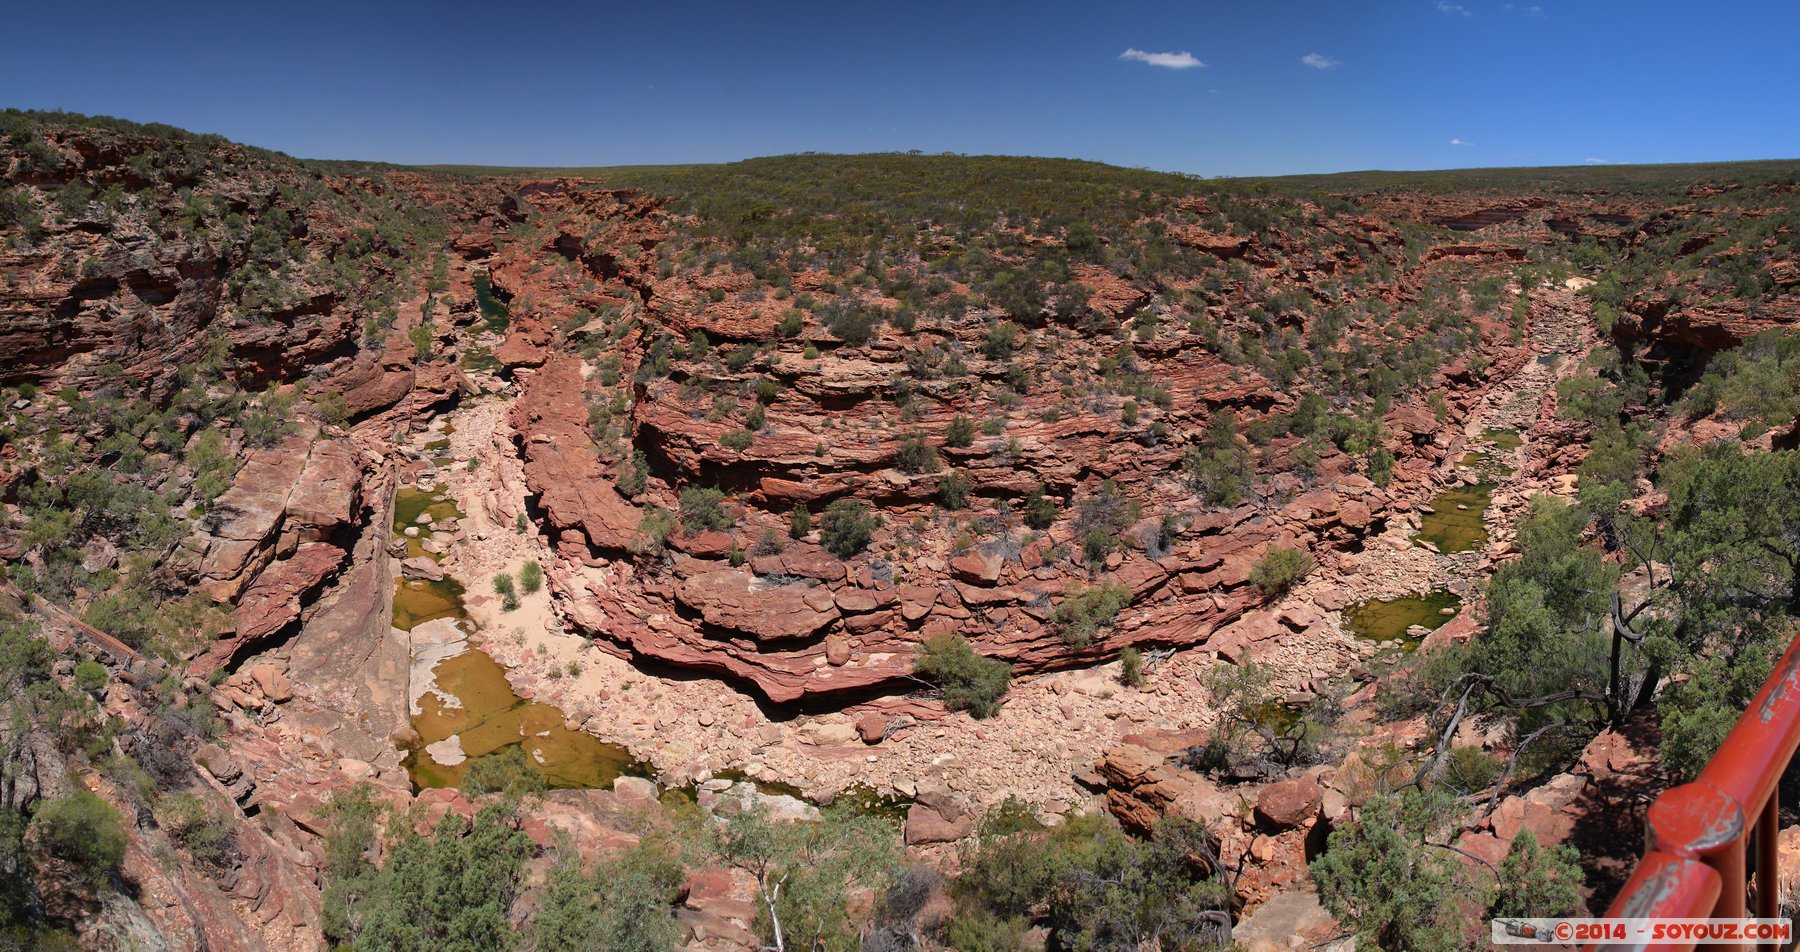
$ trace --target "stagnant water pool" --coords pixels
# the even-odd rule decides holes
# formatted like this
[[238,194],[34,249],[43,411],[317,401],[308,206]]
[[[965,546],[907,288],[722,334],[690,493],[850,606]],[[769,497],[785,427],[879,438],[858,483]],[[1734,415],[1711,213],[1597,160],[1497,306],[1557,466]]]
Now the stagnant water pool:
[[[519,747],[551,788],[609,788],[619,775],[650,776],[650,771],[621,746],[606,743],[583,731],[566,728],[564,712],[554,706],[519,698],[507,680],[505,668],[485,653],[472,647],[436,663],[433,669],[434,687],[420,696],[412,725],[419,738],[405,760],[414,783],[418,787],[456,787],[472,764]],[[440,763],[428,748],[454,737],[463,759],[459,764]]]
[[1417,538],[1431,543],[1440,553],[1454,553],[1474,550],[1486,544],[1488,537],[1483,517],[1491,502],[1491,497],[1496,484],[1492,482],[1481,482],[1450,489],[1433,498],[1429,504],[1433,512],[1423,514]]
[[[404,762],[416,787],[457,787],[472,764],[517,747],[537,768],[550,788],[608,788],[620,774],[650,775],[622,746],[604,743],[586,732],[567,729],[563,712],[554,706],[520,699],[506,679],[506,669],[483,651],[457,641],[461,649],[432,666],[433,687],[418,697],[411,722],[415,735]],[[410,632],[421,624],[450,618],[464,634],[470,631],[462,583],[448,576],[439,581],[397,578],[393,609],[393,627]],[[406,539],[407,557],[426,556],[440,561],[444,557],[426,552],[421,544],[431,536],[431,525],[463,517],[455,503],[441,491],[428,492],[408,486],[395,492],[393,537]],[[430,513],[432,524],[418,524],[420,514]],[[417,527],[418,535],[405,536],[407,527]]]
[[1409,647],[1415,646],[1419,639],[1408,635],[1409,630],[1414,624],[1433,631],[1449,621],[1461,609],[1462,599],[1448,590],[1437,590],[1420,595],[1410,595],[1392,599],[1368,600],[1349,607],[1344,612],[1344,624],[1359,638],[1380,642],[1399,640]]

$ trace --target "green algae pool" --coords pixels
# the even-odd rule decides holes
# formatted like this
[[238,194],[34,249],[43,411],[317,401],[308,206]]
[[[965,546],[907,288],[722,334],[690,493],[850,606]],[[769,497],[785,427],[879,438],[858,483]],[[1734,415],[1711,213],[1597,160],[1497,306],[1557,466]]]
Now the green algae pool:
[[[426,492],[415,487],[409,486],[398,489],[395,495],[393,533],[396,538],[405,538],[407,548],[406,557],[427,556],[439,562],[444,557],[426,552],[422,543],[433,536],[431,525],[422,525],[417,522],[420,515],[430,513],[434,525],[447,520],[464,518],[454,501],[440,491]],[[416,526],[420,533],[416,536],[406,536],[403,531],[410,526]]]
[[1482,438],[1493,444],[1496,450],[1502,452],[1507,452],[1517,448],[1523,444],[1523,438],[1519,431],[1515,430],[1489,427],[1483,430]]
[[1461,607],[1462,599],[1453,593],[1445,590],[1437,590],[1421,595],[1411,595],[1393,599],[1364,601],[1351,606],[1344,611],[1345,625],[1359,638],[1376,642],[1398,640],[1411,647],[1419,640],[1406,635],[1414,624],[1433,631],[1449,621]]
[[490,276],[485,272],[477,272],[472,279],[479,309],[485,320],[487,331],[503,332],[507,329],[510,319],[510,311],[507,304],[494,295]]
[[1451,488],[1433,498],[1428,505],[1435,511],[1422,515],[1418,539],[1431,543],[1438,551],[1447,554],[1474,550],[1486,544],[1488,538],[1483,519],[1496,484],[1491,481]]
[[[412,723],[418,739],[404,761],[416,787],[458,787],[471,764],[518,748],[539,771],[548,787],[555,789],[606,789],[621,775],[650,776],[647,766],[635,760],[624,747],[603,742],[584,731],[567,729],[563,712],[554,706],[519,698],[505,677],[506,669],[485,653],[472,648],[439,662],[433,669],[436,688],[421,697]],[[452,766],[437,762],[425,748],[455,736],[466,759]]]
[[408,631],[422,623],[442,618],[463,618],[466,614],[463,604],[464,587],[454,579],[447,577],[435,582],[404,578],[397,580],[393,606],[393,626]]

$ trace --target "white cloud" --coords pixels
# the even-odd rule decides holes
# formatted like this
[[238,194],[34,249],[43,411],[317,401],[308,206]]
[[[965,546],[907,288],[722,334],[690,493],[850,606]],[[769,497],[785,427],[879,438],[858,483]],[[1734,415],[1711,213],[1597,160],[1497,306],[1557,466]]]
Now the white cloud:
[[1186,51],[1178,52],[1149,52],[1130,47],[1120,55],[1120,59],[1137,61],[1156,66],[1173,69],[1186,69],[1205,66],[1206,64]]
[[1341,62],[1315,52],[1301,57],[1301,62],[1307,66],[1322,70],[1335,68]]
[[1522,6],[1507,2],[1503,7],[1504,11],[1517,13],[1532,18],[1544,18],[1546,14],[1541,6],[1535,4]]
[[1452,146],[1470,146],[1474,144],[1469,141],[1454,137],[1448,142]]
[[1435,5],[1438,12],[1449,15],[1459,15],[1465,17],[1470,17],[1473,15],[1471,11],[1461,4],[1452,2],[1448,0],[1437,0]]
[[1591,156],[1584,159],[1584,162],[1588,164],[1610,164],[1607,159]]

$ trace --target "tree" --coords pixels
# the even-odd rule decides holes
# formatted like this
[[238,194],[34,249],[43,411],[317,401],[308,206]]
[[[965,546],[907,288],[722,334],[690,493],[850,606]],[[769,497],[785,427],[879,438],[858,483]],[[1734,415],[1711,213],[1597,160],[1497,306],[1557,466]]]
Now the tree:
[[1489,901],[1487,918],[1510,917],[1559,917],[1575,914],[1581,907],[1582,872],[1578,864],[1578,853],[1572,845],[1562,844],[1547,849],[1540,846],[1534,833],[1527,828],[1517,834],[1498,873],[1498,879]]
[[849,897],[858,889],[881,889],[897,863],[897,831],[891,821],[872,814],[859,815],[846,807],[827,807],[820,822],[774,822],[761,810],[750,810],[731,818],[724,832],[720,849],[726,861],[755,877],[759,907],[758,928],[773,952],[852,952],[860,946]]
[[75,873],[93,888],[100,888],[116,873],[124,857],[127,843],[120,812],[90,791],[81,788],[68,796],[40,802],[31,818],[30,837],[53,858],[69,863]]
[[652,838],[610,860],[603,860],[584,870],[575,851],[564,853],[548,873],[531,930],[536,952],[665,952],[675,947],[682,933],[673,913],[685,877],[678,851],[660,838]]
[[1129,838],[1104,814],[1079,814],[1048,830],[1018,801],[1008,801],[989,811],[961,859],[962,873],[950,887],[958,909],[945,936],[958,949],[1022,949],[1022,935],[1033,921],[1049,928],[1049,948],[1076,950],[1180,949],[1217,947],[1229,940],[1231,891],[1224,885],[1206,830],[1188,819],[1170,816],[1159,821],[1148,839]]
[[485,952],[512,947],[515,934],[508,914],[521,886],[524,864],[533,849],[528,836],[513,827],[500,806],[487,806],[470,821],[451,811],[441,820],[428,838],[402,832],[403,836],[379,871],[364,878],[362,895],[343,899],[352,910],[332,938],[351,943],[360,952]]
[[821,541],[826,549],[841,558],[848,558],[861,552],[867,547],[878,524],[878,519],[864,503],[852,499],[840,499],[833,502],[821,516]]
[[978,720],[996,715],[1010,683],[1011,667],[1004,662],[982,656],[960,635],[948,633],[927,639],[921,646],[914,662],[913,675],[940,688],[945,705],[953,710],[966,709]]
[[1365,804],[1355,822],[1335,829],[1329,836],[1326,852],[1312,863],[1311,872],[1324,905],[1373,948],[1392,950],[1449,950],[1467,948],[1458,900],[1470,891],[1454,854],[1430,841],[1446,832],[1449,805],[1441,795],[1409,790],[1404,794],[1378,797]]
[[1248,450],[1240,443],[1235,413],[1224,411],[1212,418],[1202,443],[1188,448],[1183,458],[1183,466],[1189,486],[1212,506],[1235,506],[1249,491],[1255,476]]
[[1266,595],[1285,592],[1312,571],[1316,564],[1311,555],[1296,549],[1272,548],[1252,568],[1250,581]]

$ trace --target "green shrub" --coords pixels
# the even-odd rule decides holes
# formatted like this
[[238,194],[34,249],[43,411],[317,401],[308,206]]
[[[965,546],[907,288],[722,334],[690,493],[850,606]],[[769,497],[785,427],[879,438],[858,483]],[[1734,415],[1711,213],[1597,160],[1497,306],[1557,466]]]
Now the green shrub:
[[1040,485],[1029,492],[1024,503],[1024,521],[1030,527],[1036,529],[1047,529],[1055,522],[1057,511],[1055,503],[1046,493],[1044,487]]
[[851,346],[866,344],[880,325],[881,317],[879,310],[857,303],[839,301],[834,303],[827,309],[826,326],[831,334]]
[[67,796],[42,802],[37,806],[30,823],[31,836],[52,856],[69,863],[94,888],[102,886],[116,873],[124,857],[127,843],[121,813],[90,791],[81,789]]
[[1144,665],[1142,653],[1136,647],[1128,646],[1121,650],[1120,659],[1120,682],[1131,687],[1142,687],[1144,680]]
[[108,672],[104,666],[94,660],[83,660],[76,665],[74,672],[74,680],[79,689],[88,693],[95,693],[105,686],[108,679]]
[[880,521],[864,503],[853,499],[840,499],[833,502],[821,516],[821,541],[826,549],[841,558],[848,558],[866,549]]
[[937,451],[927,444],[923,435],[911,432],[900,439],[895,458],[895,466],[903,472],[916,475],[936,471],[941,467]]
[[639,554],[652,554],[661,552],[666,545],[668,536],[672,534],[677,524],[676,515],[655,505],[646,508],[638,529],[629,546],[630,550]]
[[1006,663],[979,655],[962,636],[954,634],[944,634],[925,640],[914,661],[914,676],[939,686],[946,706],[954,710],[968,709],[976,719],[985,719],[998,713],[1001,700],[1008,691],[1012,668]]
[[1242,500],[1253,484],[1255,475],[1248,452],[1239,441],[1235,415],[1226,411],[1215,416],[1202,443],[1188,448],[1183,457],[1183,468],[1189,486],[1212,506],[1232,506]]
[[[1205,828],[1193,821],[1171,815],[1160,820],[1146,839],[1128,836],[1105,814],[1079,814],[1047,829],[1014,803],[990,810],[961,858],[960,874],[948,889],[957,907],[945,935],[946,943],[966,952],[1015,952],[1038,947],[1062,950],[1217,949],[1229,946],[1231,896],[1220,870],[1203,859],[1213,854]],[[1049,935],[1030,944],[1025,934],[1033,926],[1041,926]]]
[[795,539],[802,539],[812,531],[812,518],[809,508],[802,502],[794,506],[790,514],[789,537]]
[[1130,603],[1131,594],[1129,588],[1117,583],[1108,582],[1088,587],[1075,586],[1065,593],[1063,601],[1056,606],[1049,619],[1050,625],[1058,630],[1065,645],[1078,648],[1091,644],[1097,632],[1111,627],[1118,613]]
[[1252,568],[1250,581],[1267,596],[1286,591],[1312,571],[1316,564],[1311,555],[1296,549],[1272,548]]
[[224,865],[232,853],[233,823],[196,794],[181,792],[165,797],[154,812],[158,823],[178,845],[184,849],[199,863],[215,867]]
[[339,915],[327,917],[327,939],[362,950],[480,950],[512,948],[518,936],[509,914],[520,891],[525,864],[535,849],[527,836],[515,828],[501,809],[488,805],[471,821],[452,811],[440,821],[430,837],[403,835],[379,870],[361,866],[345,881],[327,883]]
[[966,416],[958,415],[952,419],[945,432],[944,439],[944,445],[950,447],[961,448],[970,446],[973,441],[975,429],[972,420]]
[[729,529],[736,524],[735,518],[724,506],[725,492],[715,488],[691,487],[682,492],[680,499],[680,522],[688,532]]
[[628,461],[620,461],[615,482],[616,489],[625,496],[634,498],[645,491],[648,475],[648,465],[646,455],[640,450],[632,453]]
[[516,594],[514,578],[510,573],[499,573],[494,576],[492,582],[495,593],[502,596],[512,595]]
[[541,587],[543,580],[543,572],[539,563],[534,560],[527,560],[523,565],[519,574],[520,585],[524,592],[528,594],[536,593]]
[[953,470],[940,479],[937,495],[940,505],[949,510],[961,510],[967,508],[971,492],[971,480],[961,472]]
[[674,914],[686,878],[677,846],[657,838],[640,844],[618,856],[600,860],[591,870],[582,870],[578,853],[564,853],[547,874],[545,885],[538,893],[539,906],[530,923],[534,952],[668,952],[678,946],[683,931]]

